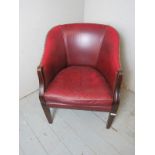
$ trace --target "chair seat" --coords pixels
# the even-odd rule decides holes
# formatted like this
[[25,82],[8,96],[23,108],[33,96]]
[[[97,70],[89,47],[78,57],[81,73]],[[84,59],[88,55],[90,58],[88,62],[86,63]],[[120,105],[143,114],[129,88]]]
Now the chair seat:
[[45,99],[48,104],[53,103],[57,104],[61,103],[74,105],[83,106],[81,105],[88,106],[111,106],[113,98],[112,97],[112,92],[108,84],[102,75],[95,69],[91,67],[81,66],[72,66],[64,69],[60,71],[48,86],[44,94]]

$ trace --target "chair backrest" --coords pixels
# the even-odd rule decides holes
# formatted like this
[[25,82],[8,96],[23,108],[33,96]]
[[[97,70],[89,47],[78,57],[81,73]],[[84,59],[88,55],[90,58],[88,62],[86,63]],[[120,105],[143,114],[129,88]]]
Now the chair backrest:
[[64,41],[66,49],[67,59],[68,65],[90,65],[95,66],[95,65],[97,62],[98,56],[101,48],[101,44],[102,44],[105,32],[105,26],[101,25],[93,24],[68,24],[62,26],[62,31],[64,39]]
[[[119,54],[119,38],[118,34],[116,30],[110,26],[98,24],[88,23],[76,23],[72,24],[68,24],[60,25],[55,27],[51,30],[48,32],[52,34],[54,30],[55,32],[55,38],[61,35],[62,39],[57,39],[58,44],[62,45],[63,43],[66,55],[67,61],[67,65],[83,65],[94,66],[94,67],[98,64],[100,55],[101,56],[108,56],[115,55],[117,58]],[[105,59],[109,59],[108,57]],[[60,33],[62,34],[57,34]]]

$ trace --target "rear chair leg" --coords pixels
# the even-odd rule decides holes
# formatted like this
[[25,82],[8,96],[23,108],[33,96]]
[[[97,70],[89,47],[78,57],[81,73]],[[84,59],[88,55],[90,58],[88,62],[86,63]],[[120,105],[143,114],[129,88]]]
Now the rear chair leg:
[[49,124],[50,122],[50,125],[53,121],[52,114],[51,116],[50,108],[48,107],[43,103],[41,103],[41,105],[43,109],[45,115],[48,121]]
[[106,126],[107,130],[108,129],[110,128],[114,119],[116,115],[115,113],[110,112],[108,118]]

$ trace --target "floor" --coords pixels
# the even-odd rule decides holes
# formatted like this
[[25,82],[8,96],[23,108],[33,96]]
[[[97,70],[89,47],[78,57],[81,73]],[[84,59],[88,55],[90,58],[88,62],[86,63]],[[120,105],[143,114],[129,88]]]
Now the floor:
[[38,97],[38,91],[20,100],[20,155],[134,155],[135,150],[134,145],[134,127],[134,102],[134,93],[130,92],[131,91],[122,90],[121,97],[121,101],[117,116],[112,126],[109,130],[105,128],[107,119],[108,113],[102,112],[98,112],[77,110],[57,109],[51,110],[54,116],[54,120],[53,124],[48,124],[40,105]]

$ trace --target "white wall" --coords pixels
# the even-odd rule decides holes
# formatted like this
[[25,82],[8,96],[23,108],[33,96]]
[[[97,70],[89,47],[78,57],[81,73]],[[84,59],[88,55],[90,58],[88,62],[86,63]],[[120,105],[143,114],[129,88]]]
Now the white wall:
[[81,22],[83,19],[83,14],[84,0],[20,0],[20,50],[19,48],[20,54],[20,98],[32,92],[37,89],[38,89],[38,81],[36,69],[39,64],[43,50],[45,38],[47,32],[52,26],[65,23],[76,22]]
[[122,67],[125,74],[125,76],[124,81],[127,88],[133,90],[134,92],[134,88],[135,84],[134,85],[135,77],[134,79],[135,73],[135,60],[134,33],[134,0],[85,0],[84,15],[84,21],[87,22],[95,22],[108,24],[113,26],[119,31],[121,39],[121,49]]
[[125,77],[124,81],[127,88],[134,91],[134,75],[135,71],[134,66],[134,30],[134,0],[73,0],[20,0],[20,62],[20,98],[32,92],[38,88],[38,80],[36,70],[42,56],[45,38],[47,32],[52,26],[65,23],[80,22],[91,22],[107,24],[114,26],[119,32],[121,37],[121,54],[123,70],[125,73]]

